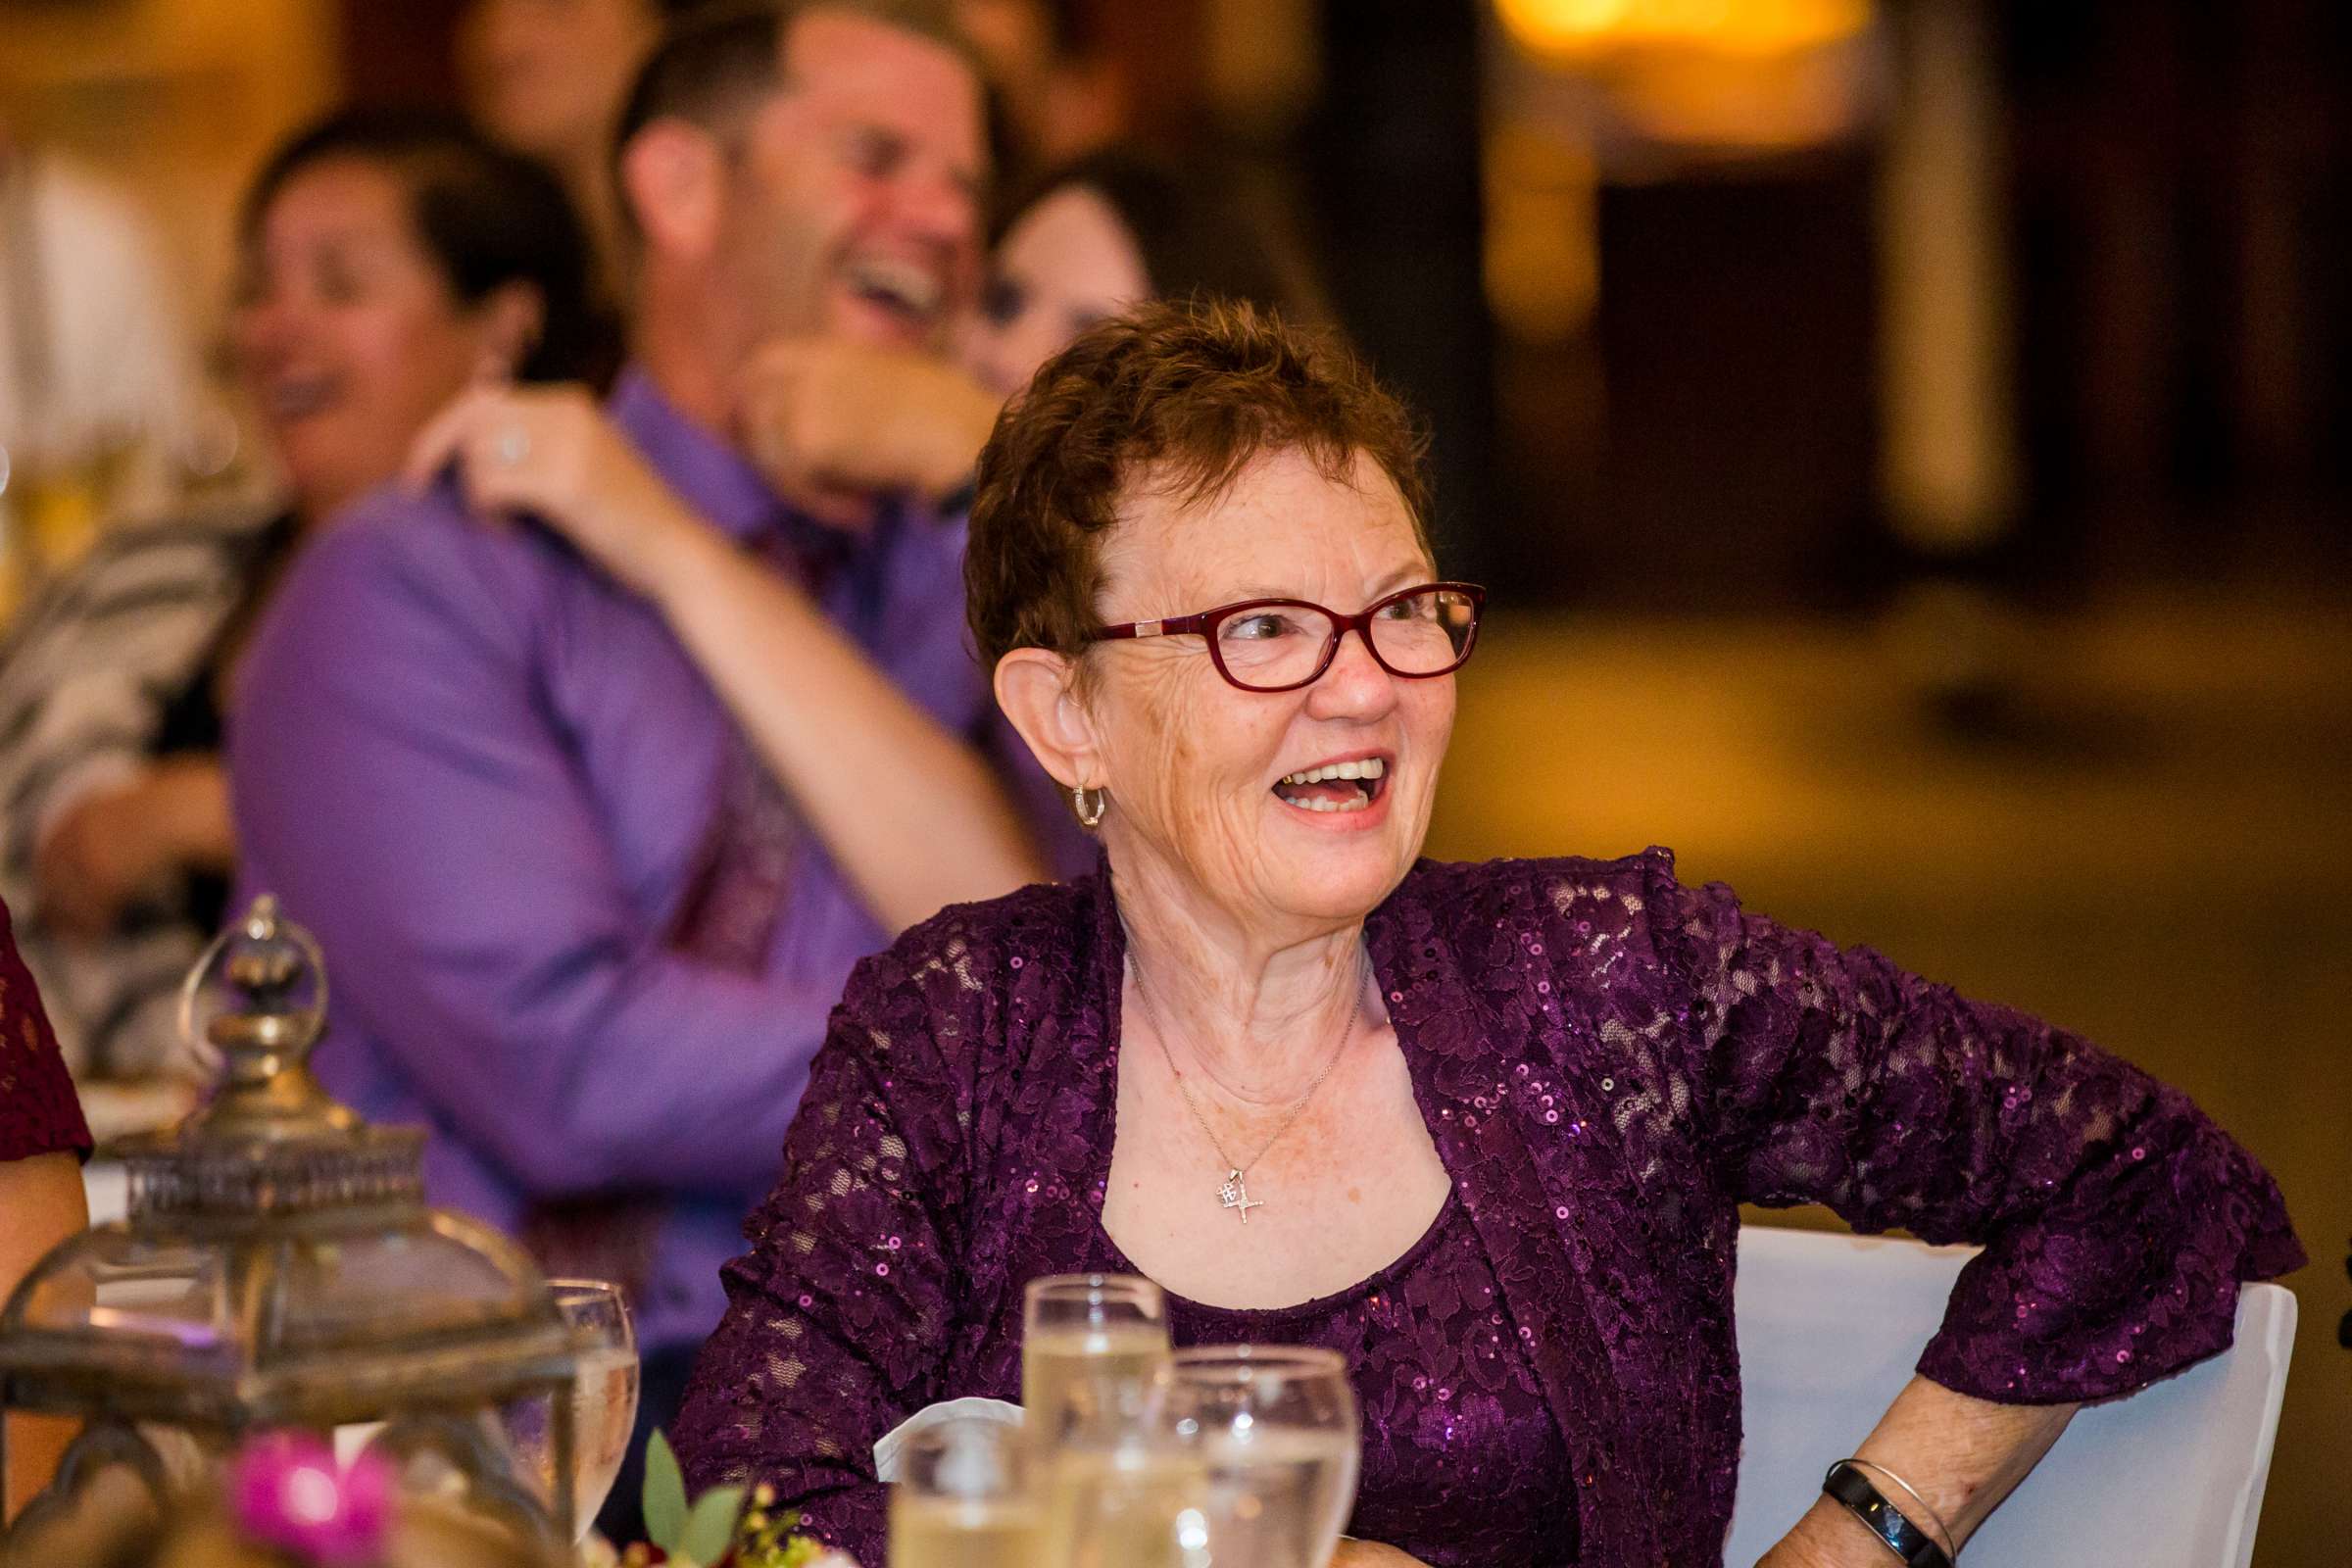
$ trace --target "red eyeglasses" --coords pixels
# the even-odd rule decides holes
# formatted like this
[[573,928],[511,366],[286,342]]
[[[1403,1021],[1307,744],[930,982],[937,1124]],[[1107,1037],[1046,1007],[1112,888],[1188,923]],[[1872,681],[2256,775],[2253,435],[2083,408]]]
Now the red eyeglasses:
[[1256,692],[1290,691],[1311,684],[1330,667],[1344,633],[1354,630],[1382,668],[1400,678],[1428,678],[1450,673],[1466,662],[1473,650],[1485,590],[1467,582],[1438,582],[1401,589],[1350,616],[1303,600],[1257,598],[1183,616],[1108,626],[1095,634],[1095,641],[1184,634],[1202,635],[1220,676],[1239,689]]

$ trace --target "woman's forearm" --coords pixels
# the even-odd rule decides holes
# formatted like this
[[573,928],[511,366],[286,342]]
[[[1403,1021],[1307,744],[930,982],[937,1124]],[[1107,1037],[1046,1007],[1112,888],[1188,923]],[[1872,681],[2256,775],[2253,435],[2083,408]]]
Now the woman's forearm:
[[[1962,1545],[2056,1442],[2078,1406],[2070,1404],[2023,1405],[1991,1402],[1960,1394],[1916,1375],[1851,1455],[1892,1472],[1918,1493],[1937,1519],[1927,1519],[1915,1501],[1877,1471],[1866,1472],[1896,1508],[1940,1542],[1937,1520],[1950,1532],[1955,1545]],[[1774,1568],[1838,1564],[1862,1568],[1891,1560],[1886,1550],[1845,1507],[1825,1495],[1817,1498],[1788,1538],[1764,1560]],[[1825,1455],[1825,1465],[1841,1455]]]
[[[52,1152],[13,1161],[0,1161],[0,1300],[4,1300],[35,1263],[54,1246],[82,1229],[88,1223],[79,1164],[72,1152]],[[11,1514],[48,1483],[75,1428],[71,1421],[12,1414],[8,1420],[6,1493]]]
[[655,602],[784,788],[877,917],[896,932],[951,904],[995,897],[1048,874],[1002,783],[977,753],[903,693],[799,588],[757,564],[708,526],[681,526],[652,591]]

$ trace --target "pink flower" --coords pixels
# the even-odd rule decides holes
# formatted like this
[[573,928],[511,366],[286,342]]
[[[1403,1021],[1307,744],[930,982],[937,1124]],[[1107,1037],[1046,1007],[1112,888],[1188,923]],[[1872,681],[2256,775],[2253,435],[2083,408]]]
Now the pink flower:
[[231,1466],[229,1494],[239,1528],[254,1543],[285,1550],[320,1568],[362,1568],[379,1558],[390,1520],[393,1487],[390,1467],[378,1456],[364,1451],[347,1470],[338,1465],[329,1445],[308,1433],[284,1432],[260,1437],[246,1446]]

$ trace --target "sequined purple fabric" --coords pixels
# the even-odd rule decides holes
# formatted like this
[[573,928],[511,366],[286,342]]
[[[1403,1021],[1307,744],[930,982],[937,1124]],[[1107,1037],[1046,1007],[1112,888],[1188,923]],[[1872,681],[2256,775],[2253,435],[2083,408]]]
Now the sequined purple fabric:
[[31,975],[18,953],[8,909],[0,903],[0,1162],[24,1159],[46,1153],[71,1151],[86,1155],[93,1147],[77,1097]]
[[[1570,1476],[1569,1447],[1502,1305],[1500,1288],[1475,1225],[1462,1204],[1449,1200],[1426,1236],[1396,1262],[1348,1291],[1275,1311],[1219,1308],[1172,1297],[1168,1302],[1171,1337],[1177,1345],[1298,1344],[1336,1349],[1348,1360],[1358,1395],[1363,1438],[1357,1503],[1348,1534],[1393,1544],[1435,1568],[1499,1563],[1544,1568],[1577,1562],[1577,1497]],[[1465,1528],[1463,1496],[1478,1498],[1475,1525]]]
[[[1983,1242],[1919,1367],[1943,1385],[1992,1400],[2062,1401],[2122,1395],[2227,1347],[2239,1282],[2294,1268],[2302,1256],[2269,1176],[2179,1094],[2066,1033],[1743,911],[1727,888],[1679,885],[1662,850],[1617,861],[1422,862],[1366,922],[1365,938],[1421,1107],[1501,1300],[1433,1298],[1409,1339],[1475,1348],[1481,1324],[1516,1339],[1565,1447],[1581,1563],[1691,1567],[1719,1562],[1741,1437],[1731,1292],[1739,1201],[1829,1203],[1859,1228]],[[1099,1218],[1113,1124],[1123,936],[1106,877],[944,911],[857,971],[792,1127],[781,1182],[746,1227],[754,1250],[726,1269],[729,1312],[704,1353],[675,1439],[693,1480],[770,1479],[816,1532],[878,1564],[885,1510],[869,1453],[874,1439],[925,1402],[968,1393],[1016,1397],[1021,1284],[1038,1274],[1118,1264]],[[1516,1545],[1485,1535],[1486,1492],[1468,1471],[1450,1477],[1451,1516],[1420,1516],[1456,1543],[1451,1562],[1519,1563]],[[1371,1447],[1396,1442],[1394,1407],[1363,1350],[1352,1361]]]

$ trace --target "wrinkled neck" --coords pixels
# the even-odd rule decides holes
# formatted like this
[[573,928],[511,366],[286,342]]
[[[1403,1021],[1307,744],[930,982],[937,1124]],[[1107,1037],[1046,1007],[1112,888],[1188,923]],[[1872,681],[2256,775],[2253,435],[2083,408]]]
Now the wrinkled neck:
[[1127,875],[1113,862],[1112,883],[1127,943],[1123,1032],[1130,1041],[1155,1025],[1180,1069],[1204,1076],[1234,1100],[1272,1104],[1296,1101],[1326,1066],[1343,1043],[1381,1015],[1370,994],[1374,986],[1359,920],[1319,930],[1270,931],[1148,873]]

